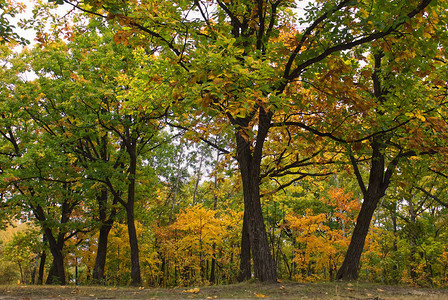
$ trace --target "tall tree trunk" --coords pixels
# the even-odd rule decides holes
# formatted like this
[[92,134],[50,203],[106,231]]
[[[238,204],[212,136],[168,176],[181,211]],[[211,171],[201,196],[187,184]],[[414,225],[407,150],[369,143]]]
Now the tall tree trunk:
[[137,162],[136,147],[133,143],[128,149],[130,157],[129,175],[128,194],[128,198],[126,207],[128,232],[131,252],[131,285],[141,285],[141,274],[139,260],[139,253],[137,233],[136,231],[134,211],[135,207],[135,186]]
[[372,218],[380,199],[384,196],[387,189],[390,183],[390,179],[398,163],[399,156],[395,157],[390,163],[385,172],[385,158],[383,152],[385,147],[381,137],[374,137],[371,143],[372,150],[372,154],[368,188],[365,187],[356,161],[352,155],[351,158],[355,173],[360,187],[363,193],[364,200],[361,207],[352,236],[349,247],[342,265],[338,271],[337,276],[337,280],[357,280],[359,263]]
[[244,213],[248,216],[243,218],[243,223],[246,222],[249,235],[250,247],[253,260],[255,278],[261,281],[266,281],[275,282],[277,279],[277,270],[273,258],[271,254],[262,212],[259,187],[260,183],[260,171],[263,149],[263,145],[268,133],[270,127],[271,115],[260,108],[259,111],[259,123],[256,142],[252,151],[251,143],[248,140],[248,133],[245,131],[248,124],[242,124],[245,120],[240,120],[240,125],[237,129],[236,135],[237,149],[237,158],[242,179],[243,186],[244,206]]
[[[44,224],[47,220],[46,219],[45,214],[41,206],[37,205],[33,209],[37,219],[43,224],[44,234],[49,245],[50,251],[53,257],[52,270],[51,268],[47,279],[47,283],[54,283],[53,277],[56,277],[59,284],[64,285],[66,284],[64,262],[64,258],[62,252],[65,240],[64,239],[64,232],[59,232],[57,240],[54,236],[52,230],[48,226]],[[61,207],[61,220],[60,224],[64,224],[68,222],[68,217],[70,214],[70,205],[65,201]]]
[[97,284],[104,284],[105,282],[104,273],[106,261],[107,254],[108,238],[109,233],[113,225],[108,224],[104,224],[100,226],[98,244],[96,259],[95,260],[95,264],[93,272],[93,282]]
[[248,218],[246,212],[244,212],[243,223],[241,242],[240,249],[240,272],[237,278],[238,281],[241,282],[250,279],[252,274],[251,265],[251,260],[250,243],[248,227],[248,220],[245,220]]
[[136,229],[135,225],[134,210],[131,206],[127,212],[127,223],[129,239],[131,252],[131,275],[132,285],[141,285],[141,276],[139,260],[139,254],[138,241]]
[[[355,280],[358,276],[359,263],[371,221],[379,201],[385,194],[390,182],[390,180],[402,154],[400,153],[392,160],[390,161],[386,171],[385,164],[385,157],[384,153],[388,146],[389,137],[385,134],[377,134],[371,140],[370,145],[372,153],[370,165],[368,186],[365,185],[356,160],[351,153],[350,158],[358,184],[362,192],[364,200],[362,204],[348,249],[342,265],[338,271],[336,279],[341,280]],[[381,62],[383,55],[381,51],[374,55],[375,63],[375,70],[372,76],[373,86],[373,93],[378,103],[384,102],[388,91],[382,88],[380,76],[381,68]],[[377,114],[381,115],[384,113],[378,110]]]
[[357,279],[358,275],[359,262],[364,248],[365,241],[373,214],[381,197],[380,198],[374,197],[364,199],[361,209],[357,219],[356,225],[354,229],[349,247],[345,256],[344,262],[338,271],[337,279],[348,280],[353,280]]
[[[107,215],[107,207],[108,193],[106,189],[102,189],[100,194],[97,199],[99,208],[99,217],[101,224],[99,231],[99,235],[97,252],[93,274],[93,282],[97,284],[104,284],[105,282],[104,273],[107,255],[108,240],[108,236],[115,220],[116,212],[115,208],[111,208],[109,218]],[[117,202],[116,197],[114,197],[113,205]]]
[[47,277],[46,284],[49,285],[53,284],[54,282],[54,280],[57,276],[57,274],[55,266],[54,261],[53,261],[50,266],[50,268]]
[[[66,283],[65,275],[64,260],[62,252],[62,249],[59,249],[56,244],[53,237],[47,234],[51,252],[53,257],[53,261],[47,279],[47,284],[52,284],[56,283],[61,285],[65,285]],[[56,280],[57,282],[54,281]]]
[[40,256],[40,263],[39,267],[37,283],[38,285],[42,285],[43,283],[44,273],[46,258],[46,252],[44,251],[43,250]]

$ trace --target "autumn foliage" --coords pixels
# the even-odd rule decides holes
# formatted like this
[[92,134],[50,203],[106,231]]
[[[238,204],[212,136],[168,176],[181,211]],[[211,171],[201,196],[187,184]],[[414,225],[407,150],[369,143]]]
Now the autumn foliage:
[[[0,8],[7,3],[13,5],[0,15],[0,189],[0,283],[97,284],[169,287],[226,284],[253,278],[262,281],[292,280],[302,282],[352,280],[440,287],[448,287],[448,203],[446,190],[448,153],[447,78],[447,2],[442,0],[388,1],[384,0],[278,1],[257,0],[145,1],[57,0],[55,4],[39,2],[30,19],[20,21],[19,26],[34,30],[37,36],[30,47],[18,36],[8,18],[25,8],[19,3],[0,0]],[[58,18],[54,9],[65,2],[74,9]]]

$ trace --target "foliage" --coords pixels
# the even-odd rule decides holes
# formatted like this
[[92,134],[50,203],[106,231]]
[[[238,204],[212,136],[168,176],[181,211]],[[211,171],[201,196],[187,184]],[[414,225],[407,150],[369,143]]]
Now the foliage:
[[[20,275],[22,283],[30,281],[31,270],[46,251],[51,254],[62,284],[65,275],[76,282],[99,282],[113,285],[182,286],[230,283],[253,275],[263,281],[274,281],[279,278],[307,281],[335,280],[343,260],[358,260],[347,254],[352,234],[360,223],[365,226],[360,250],[359,279],[380,282],[443,287],[448,286],[447,178],[447,19],[446,1],[348,1],[309,1],[303,10],[295,1],[90,1],[64,1],[82,10],[63,19],[52,14],[53,4],[42,3],[25,25],[37,31],[36,44],[15,54],[11,40],[18,39],[8,19],[18,13],[22,6],[0,0],[0,59],[4,67],[0,70],[0,219],[2,226],[15,219],[38,226],[2,242],[0,266],[5,283]],[[95,278],[96,255],[107,246],[103,278]],[[11,264],[19,267],[16,275]],[[369,213],[361,214],[370,204]]]

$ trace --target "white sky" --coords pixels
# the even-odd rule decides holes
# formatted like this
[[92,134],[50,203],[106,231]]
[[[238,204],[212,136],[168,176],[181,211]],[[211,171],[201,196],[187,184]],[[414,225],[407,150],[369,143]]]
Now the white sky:
[[[20,36],[25,38],[30,41],[32,45],[36,36],[34,30],[28,29],[30,30],[25,30],[21,28],[18,26],[18,22],[20,22],[20,20],[28,19],[32,18],[33,13],[32,12],[34,5],[37,1],[38,0],[16,0],[21,3],[25,4],[26,8],[24,13],[18,15],[14,18],[10,20],[11,22],[15,27],[15,32],[17,32]],[[63,16],[70,9],[69,5],[65,4],[63,5],[59,5],[57,11],[58,15]],[[47,0],[41,0],[44,1],[49,1]]]
[[[35,37],[35,32],[32,30],[24,30],[18,27],[19,20],[28,19],[32,17],[32,10],[37,0],[16,0],[26,5],[26,11],[23,13],[16,16],[15,18],[10,20],[11,24],[15,25],[15,31],[22,37],[26,38],[33,45]],[[307,6],[310,0],[296,0],[297,9],[299,14],[303,14],[303,9]],[[72,8],[69,4],[65,4],[63,5],[59,5],[57,11],[58,15],[62,16]],[[43,1],[49,1],[47,0],[40,0]]]

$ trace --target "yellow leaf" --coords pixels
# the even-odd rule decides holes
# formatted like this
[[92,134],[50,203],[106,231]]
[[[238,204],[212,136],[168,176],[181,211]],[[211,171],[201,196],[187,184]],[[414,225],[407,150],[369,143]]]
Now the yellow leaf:
[[195,288],[193,289],[185,290],[182,292],[188,293],[192,293],[196,294],[199,293],[200,289],[199,288]]
[[265,295],[260,293],[254,293],[257,298],[266,298],[269,297]]

